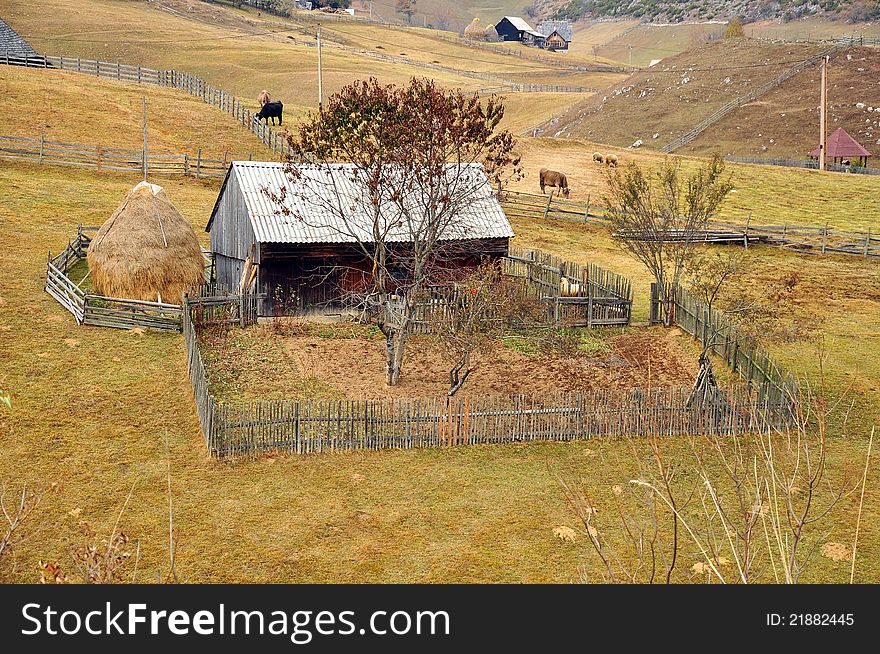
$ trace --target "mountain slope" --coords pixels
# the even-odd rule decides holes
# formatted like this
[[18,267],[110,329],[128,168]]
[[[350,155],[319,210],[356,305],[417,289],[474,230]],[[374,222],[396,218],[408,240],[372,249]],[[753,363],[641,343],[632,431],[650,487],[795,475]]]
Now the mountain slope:
[[[804,158],[818,143],[818,123],[819,69],[811,68],[797,75],[758,100],[737,109],[676,152],[704,154],[719,150],[726,154],[778,158]],[[829,133],[841,126],[871,152],[880,157],[880,50],[873,48],[856,48],[839,54],[830,61],[828,69],[828,121]]]
[[647,147],[658,148],[689,130],[698,122],[729,101],[776,77],[787,68],[821,50],[818,46],[803,44],[782,45],[744,40],[711,42],[665,60],[652,68],[641,71],[615,86],[577,105],[541,126],[541,133],[546,136],[579,137],[619,146],[627,146],[640,139]]

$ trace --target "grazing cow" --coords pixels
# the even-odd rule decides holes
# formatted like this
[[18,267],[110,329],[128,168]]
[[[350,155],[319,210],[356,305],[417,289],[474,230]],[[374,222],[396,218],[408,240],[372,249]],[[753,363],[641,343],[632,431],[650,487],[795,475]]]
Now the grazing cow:
[[267,124],[270,117],[272,120],[272,124],[275,125],[275,118],[278,117],[278,124],[282,126],[283,103],[280,101],[273,101],[264,105],[254,118],[256,122],[262,119]]
[[592,156],[592,159],[594,163],[604,164],[605,160],[604,155],[598,152],[594,152]]
[[614,168],[618,166],[619,160],[617,154],[609,154],[605,156],[605,162],[609,167]]
[[569,189],[566,176],[562,173],[542,168],[539,172],[539,181],[542,194],[545,193],[545,185],[554,188],[559,188],[563,197],[569,198]]
[[258,101],[261,107],[266,105],[267,103],[271,102],[271,96],[267,90],[262,90],[258,96]]

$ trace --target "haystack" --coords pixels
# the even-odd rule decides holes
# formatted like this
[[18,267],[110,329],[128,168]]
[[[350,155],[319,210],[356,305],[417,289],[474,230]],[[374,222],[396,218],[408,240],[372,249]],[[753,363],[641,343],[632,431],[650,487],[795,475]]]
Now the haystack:
[[480,17],[475,17],[467,27],[465,28],[464,33],[465,38],[474,39],[484,39],[484,29],[479,18]]
[[494,25],[490,24],[484,29],[484,38],[489,41],[499,41],[499,35]]
[[204,261],[196,235],[187,221],[174,207],[160,186],[141,182],[130,191],[123,202],[99,230],[88,249],[87,258],[92,279],[97,292],[106,296],[178,304],[184,291],[203,283]]

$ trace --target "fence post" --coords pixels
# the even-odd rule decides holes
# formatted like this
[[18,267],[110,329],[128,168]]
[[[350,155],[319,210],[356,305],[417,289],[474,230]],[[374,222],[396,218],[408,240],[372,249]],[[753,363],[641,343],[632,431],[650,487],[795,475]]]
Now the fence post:
[[189,176],[189,172],[188,155],[184,152],[183,158],[184,172],[184,176]]
[[39,162],[40,164],[43,162],[44,150],[44,133],[42,132],[41,131],[40,142]]
[[202,152],[200,147],[199,146],[197,156],[196,177],[200,179],[201,159],[201,154]]
[[103,149],[100,145],[96,147],[97,161],[97,172],[100,173],[102,169],[102,157]]
[[744,249],[748,249],[749,245],[749,241],[748,236],[751,218],[752,217],[752,213],[750,210],[747,220],[746,226],[744,232]]
[[826,221],[823,231],[823,236],[821,252],[822,254],[826,254],[826,250],[828,231],[828,222]]
[[548,215],[553,197],[553,195],[555,191],[551,191],[546,204],[544,212],[543,217],[546,220],[548,217]]
[[865,240],[863,256],[865,258],[867,258],[869,252],[871,236],[871,228],[869,225]]

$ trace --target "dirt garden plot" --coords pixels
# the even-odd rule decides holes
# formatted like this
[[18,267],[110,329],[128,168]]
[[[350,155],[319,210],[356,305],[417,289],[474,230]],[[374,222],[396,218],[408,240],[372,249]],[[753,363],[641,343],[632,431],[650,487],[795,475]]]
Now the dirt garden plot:
[[[389,388],[384,381],[384,341],[379,333],[367,329],[336,326],[280,326],[276,324],[223,332],[214,330],[201,333],[201,347],[213,389],[219,400],[408,398],[445,396],[447,390],[449,364],[442,345],[429,336],[414,336],[408,345],[401,384]],[[462,390],[472,396],[507,394],[540,394],[583,389],[689,385],[697,374],[694,344],[678,330],[648,329],[613,329],[551,333],[552,346],[540,345],[537,333],[504,337],[473,357],[475,368]]]

